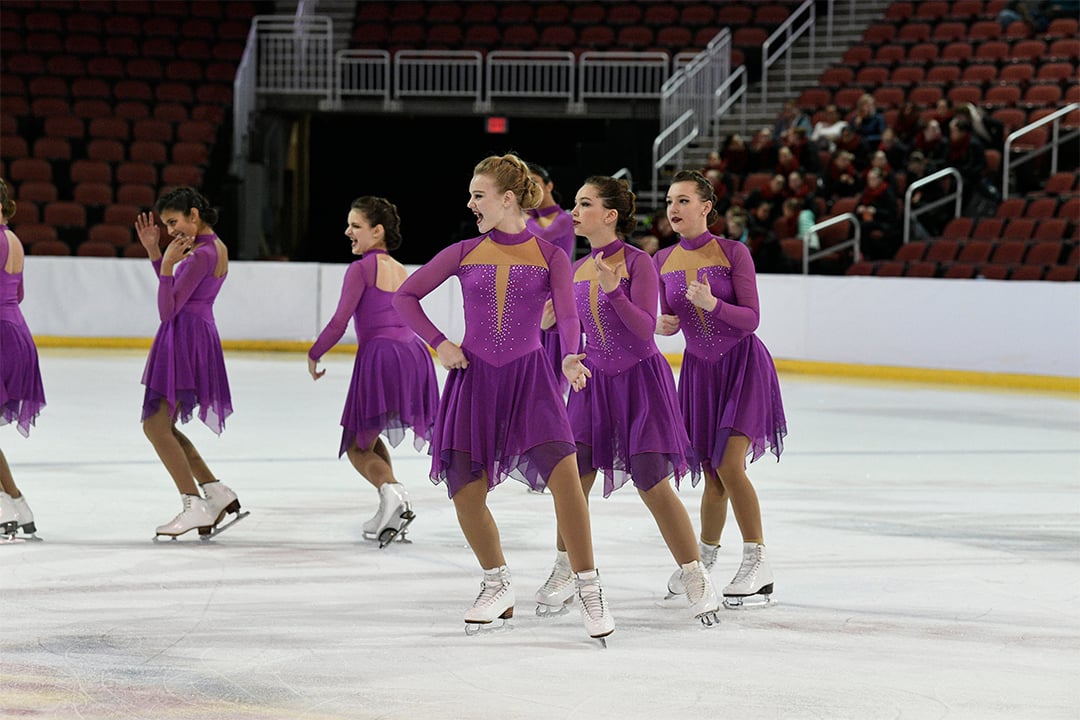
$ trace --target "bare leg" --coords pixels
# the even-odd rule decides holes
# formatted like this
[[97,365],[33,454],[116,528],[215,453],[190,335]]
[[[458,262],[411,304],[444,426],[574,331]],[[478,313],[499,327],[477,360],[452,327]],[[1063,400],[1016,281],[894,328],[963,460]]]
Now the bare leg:
[[701,532],[700,538],[702,542],[712,545],[720,545],[722,532],[726,524],[728,503],[728,495],[724,485],[716,471],[707,465],[702,468],[705,481],[700,508]]
[[763,543],[762,521],[758,497],[745,469],[745,458],[750,442],[747,437],[740,435],[732,435],[728,440],[719,471],[721,481],[729,496],[734,514],[742,535],[743,542]]
[[199,453],[192,443],[183,433],[178,430],[174,424],[172,427],[172,433],[183,450],[189,466],[194,477],[200,485],[217,481],[216,476],[212,473]]
[[381,439],[377,438],[371,447],[363,450],[358,447],[354,440],[347,449],[346,453],[353,467],[370,483],[377,489],[387,483],[392,483],[396,482],[389,459],[389,455]]
[[186,452],[173,431],[173,421],[168,412],[167,405],[163,400],[157,412],[143,422],[144,433],[151,443],[167,471],[173,479],[178,491],[182,494],[199,495],[199,493]]
[[651,513],[663,537],[677,564],[682,565],[700,559],[700,554],[690,518],[685,506],[675,493],[667,478],[646,492],[639,491],[640,496]]
[[[586,504],[588,504],[590,492],[596,477],[596,472],[594,471],[581,476],[581,484],[583,493],[585,497]],[[562,551],[566,551],[566,546],[561,534],[557,528],[557,550]]]
[[16,498],[22,495],[15,483],[10,468],[2,451],[0,451],[0,489],[11,497]]
[[582,484],[577,469],[576,454],[572,453],[558,463],[548,479],[548,486],[554,500],[557,526],[565,544],[573,572],[581,572],[595,569],[591,535],[591,525],[587,501],[582,489]]
[[455,493],[453,499],[460,527],[482,568],[486,570],[505,565],[498,528],[486,503],[488,488],[486,475],[480,479],[470,482]]

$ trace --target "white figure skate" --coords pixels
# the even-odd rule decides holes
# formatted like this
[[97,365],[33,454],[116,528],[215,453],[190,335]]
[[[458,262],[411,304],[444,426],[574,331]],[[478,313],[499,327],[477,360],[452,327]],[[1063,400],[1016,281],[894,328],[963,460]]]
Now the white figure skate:
[[[710,573],[716,561],[720,545],[713,545],[698,541],[699,545],[700,559],[705,568],[706,573]],[[668,592],[664,599],[670,599],[686,592],[686,588],[681,576],[683,568],[679,567],[670,577],[668,583]]]
[[[214,526],[210,534],[211,537],[219,534],[249,515],[247,511],[241,512],[241,505],[235,492],[219,480],[201,486],[204,493],[207,507],[209,512],[214,519]],[[235,514],[233,518],[223,525],[220,523],[230,514]]]
[[[497,629],[509,626],[505,622],[513,616],[515,597],[508,568],[504,565],[493,569],[485,570],[480,592],[471,607],[464,615],[466,635],[475,635],[483,629]],[[499,625],[491,626],[495,620],[502,620]]]
[[16,511],[17,517],[18,528],[22,530],[25,540],[38,541],[42,540],[36,534],[36,526],[34,520],[34,516],[23,494],[16,498],[11,498]]
[[363,534],[366,539],[379,541],[380,550],[395,540],[405,541],[406,529],[416,517],[412,510],[407,491],[401,483],[386,483],[379,487],[380,502],[376,514],[363,525]]
[[22,539],[16,537],[19,525],[19,518],[16,506],[12,498],[4,492],[0,492],[0,544],[11,544],[23,542]]
[[181,535],[197,528],[202,539],[208,539],[213,530],[214,518],[209,509],[205,500],[198,496],[182,494],[183,509],[172,521],[157,528],[154,541],[159,543],[159,538],[164,537],[174,540]]
[[773,576],[764,545],[755,543],[744,543],[742,561],[739,569],[731,583],[723,589],[725,607],[732,609],[747,607],[761,607],[770,604],[773,587]]
[[546,582],[535,592],[536,608],[536,615],[543,617],[552,617],[567,613],[570,605],[574,598],[576,586],[567,553],[563,551],[557,551],[557,557],[551,573]]
[[598,571],[594,569],[575,574],[576,597],[586,631],[592,638],[599,640],[603,647],[607,647],[606,638],[615,631],[615,623],[607,605],[603,592]]
[[705,627],[711,627],[720,624],[717,614],[720,604],[709,574],[702,562],[696,560],[681,566],[681,579],[684,585],[692,616],[700,621]]

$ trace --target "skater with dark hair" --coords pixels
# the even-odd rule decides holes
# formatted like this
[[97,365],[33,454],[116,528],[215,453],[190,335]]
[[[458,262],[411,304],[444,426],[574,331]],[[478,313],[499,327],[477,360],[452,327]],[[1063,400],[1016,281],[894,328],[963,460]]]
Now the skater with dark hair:
[[[716,625],[719,603],[707,570],[703,567],[689,514],[671,485],[688,470],[685,457],[690,441],[682,424],[671,366],[658,349],[654,338],[658,295],[658,277],[649,255],[619,239],[630,236],[635,226],[635,197],[625,181],[594,175],[579,189],[572,213],[578,234],[588,239],[592,253],[574,264],[574,295],[586,338],[584,363],[592,375],[586,387],[568,398],[568,415],[577,447],[577,462],[583,490],[587,498],[599,472],[604,477],[604,498],[631,480],[652,516],[683,575],[692,616],[706,625]],[[562,535],[557,536],[557,557],[549,579],[536,593],[538,612],[559,612],[573,597],[573,579]],[[543,325],[554,325],[555,316],[547,311]]]
[[407,269],[388,254],[401,246],[400,219],[395,205],[380,197],[367,196],[356,199],[349,210],[345,235],[350,239],[352,253],[361,257],[347,268],[336,312],[308,351],[308,369],[313,380],[320,380],[327,370],[318,370],[318,361],[341,339],[351,317],[359,344],[341,423],[343,430],[338,456],[346,454],[356,471],[376,488],[379,498],[378,510],[362,525],[365,538],[378,540],[382,548],[395,539],[404,539],[405,530],[415,517],[407,491],[395,475],[385,441],[395,448],[411,428],[416,450],[424,450],[430,442],[438,400],[438,388],[431,355],[426,345],[406,326],[392,306],[393,294],[407,277]]
[[[481,590],[465,617],[467,632],[514,615],[515,594],[497,526],[487,504],[487,493],[510,476],[534,489],[549,488],[575,580],[575,594],[587,633],[594,638],[606,638],[615,628],[593,559],[590,521],[577,470],[574,441],[565,406],[541,343],[540,323],[546,299],[551,296],[564,351],[561,370],[574,390],[585,388],[589,375],[579,354],[580,326],[574,306],[568,255],[526,229],[523,210],[538,205],[543,192],[524,162],[516,155],[488,156],[473,169],[468,206],[476,218],[477,237],[449,245],[401,285],[393,303],[404,319],[436,352],[449,375],[444,385],[432,445],[432,481],[446,484],[463,532],[484,573]],[[464,300],[465,334],[460,345],[448,339],[429,319],[419,301],[452,276],[459,278]]]
[[[6,182],[0,178],[0,425],[14,424],[19,433],[25,437],[46,403],[35,343],[19,307],[24,297],[24,253],[20,238],[6,225],[16,212],[16,202],[11,196]],[[0,449],[0,542],[18,542],[17,536],[19,529],[31,539],[37,539],[34,516],[25,497],[16,484],[6,458]]]
[[[704,475],[705,485],[701,502],[701,556],[708,569],[715,564],[730,499],[742,537],[742,562],[732,581],[722,591],[727,606],[740,605],[746,597],[760,595],[767,599],[773,588],[773,577],[764,542],[760,507],[756,493],[746,472],[746,459],[756,460],[770,449],[779,460],[787,430],[775,365],[763,343],[754,334],[760,320],[755,269],[748,249],[742,243],[713,235],[707,229],[715,220],[711,185],[699,172],[685,171],[675,174],[667,195],[668,218],[681,237],[678,244],[654,256],[662,284],[660,299],[662,313],[657,323],[657,333],[670,336],[681,330],[687,343],[677,385],[681,407],[692,446],[688,459],[695,484]],[[680,568],[669,581],[669,591],[675,594],[685,592],[685,573]]]
[[163,253],[160,247],[160,229],[152,211],[138,215],[134,227],[159,279],[157,301],[161,323],[151,347],[142,380],[145,388],[142,415],[143,430],[181,495],[183,510],[170,522],[158,527],[155,537],[178,537],[196,528],[204,540],[224,528],[220,524],[228,514],[235,514],[234,522],[245,516],[235,493],[215,477],[191,441],[176,428],[177,422],[188,423],[197,411],[200,420],[216,434],[220,434],[233,410],[220,338],[214,321],[213,306],[228,273],[228,250],[214,230],[219,214],[204,196],[192,187],[181,186],[164,193],[155,204],[156,212],[170,239]]

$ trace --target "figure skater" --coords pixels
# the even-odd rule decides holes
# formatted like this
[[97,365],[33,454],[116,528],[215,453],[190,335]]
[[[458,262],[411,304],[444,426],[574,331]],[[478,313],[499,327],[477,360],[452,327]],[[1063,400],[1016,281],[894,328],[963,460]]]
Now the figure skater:
[[[661,309],[656,332],[666,336],[682,330],[686,344],[678,385],[680,404],[692,446],[688,459],[695,485],[703,474],[706,482],[701,501],[701,556],[707,568],[714,566],[730,500],[742,537],[742,562],[734,577],[722,592],[729,607],[741,605],[744,598],[759,595],[767,602],[773,589],[773,575],[765,549],[759,500],[746,472],[746,459],[756,460],[770,449],[779,460],[787,430],[776,369],[769,352],[754,333],[759,323],[759,302],[753,261],[746,245],[711,234],[706,228],[717,220],[712,184],[696,170],[676,173],[667,196],[667,217],[680,237],[677,245],[660,250],[654,258],[662,282]],[[669,591],[676,595],[685,590],[684,573],[678,569],[669,581]]]
[[[469,189],[469,209],[475,214],[478,236],[449,246],[411,275],[401,286],[393,302],[405,321],[438,352],[440,363],[450,372],[443,389],[432,445],[432,481],[446,483],[463,532],[484,572],[480,593],[465,615],[467,632],[513,615],[515,596],[496,524],[487,504],[487,492],[512,475],[534,489],[549,488],[575,580],[577,603],[589,636],[599,639],[611,634],[615,628],[593,559],[588,508],[577,472],[574,441],[563,402],[540,341],[540,323],[545,301],[551,295],[565,351],[561,369],[574,389],[584,388],[589,374],[578,352],[580,327],[574,307],[570,263],[566,253],[537,238],[525,226],[523,208],[537,207],[543,191],[530,177],[527,165],[515,155],[491,156],[476,165]],[[459,279],[464,299],[465,335],[461,345],[451,341],[429,320],[419,301],[453,275]]]
[[[568,414],[576,441],[578,466],[584,494],[587,498],[599,471],[604,475],[604,498],[631,479],[681,570],[692,615],[708,626],[716,624],[719,603],[708,572],[702,565],[689,514],[668,480],[673,476],[678,480],[687,469],[686,456],[690,443],[682,423],[672,369],[654,342],[659,278],[649,255],[619,239],[630,236],[636,224],[635,199],[626,182],[598,175],[587,179],[577,194],[572,214],[577,233],[588,240],[593,252],[573,265],[576,307],[586,335],[585,365],[592,373],[587,387],[569,397]],[[539,612],[561,609],[572,598],[573,582],[562,536],[557,538],[557,559],[548,581],[535,593]],[[550,311],[544,316],[544,326],[555,323]]]
[[352,253],[362,257],[348,266],[336,312],[308,352],[308,370],[314,380],[319,380],[327,371],[318,369],[319,360],[343,335],[351,316],[359,344],[341,422],[343,432],[338,455],[346,454],[354,468],[377,489],[379,504],[374,516],[363,524],[364,537],[379,541],[381,549],[395,539],[404,539],[405,530],[415,517],[407,491],[394,474],[389,451],[380,434],[394,447],[400,444],[407,428],[413,431],[415,449],[424,450],[430,442],[438,403],[438,388],[431,354],[425,344],[404,324],[390,303],[394,293],[407,276],[406,268],[387,254],[401,246],[400,219],[395,205],[380,197],[364,196],[352,202],[344,234],[350,239]]
[[[19,237],[7,227],[7,223],[16,213],[16,204],[5,181],[0,177],[0,425],[14,424],[20,434],[27,438],[31,427],[46,404],[36,346],[19,307],[24,297],[24,251]],[[19,529],[30,539],[37,539],[34,517],[25,497],[16,484],[5,456],[0,449],[0,541],[20,541]]]
[[175,538],[195,528],[204,539],[223,529],[220,524],[230,512],[236,515],[232,522],[244,518],[236,493],[216,478],[190,440],[175,425],[190,421],[198,408],[198,418],[219,436],[233,410],[221,343],[212,308],[228,272],[228,249],[213,230],[219,212],[194,188],[183,186],[167,191],[156,203],[155,210],[171,239],[162,254],[159,228],[152,211],[138,215],[134,227],[159,279],[157,302],[161,323],[151,347],[142,380],[145,388],[142,415],[143,430],[181,495],[183,509],[172,521],[157,528],[155,537]]

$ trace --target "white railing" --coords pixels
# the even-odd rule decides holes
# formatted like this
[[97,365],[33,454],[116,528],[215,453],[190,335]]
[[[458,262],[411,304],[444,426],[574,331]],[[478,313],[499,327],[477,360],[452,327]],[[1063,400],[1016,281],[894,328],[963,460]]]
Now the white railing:
[[670,56],[665,52],[606,52],[588,51],[581,54],[579,61],[579,76],[580,100],[584,102],[589,99],[658,98],[670,72]]
[[[763,110],[768,104],[768,73],[771,67],[782,55],[786,56],[785,71],[785,92],[791,92],[791,70],[793,61],[792,52],[794,45],[803,35],[807,35],[809,40],[809,56],[807,62],[812,66],[814,62],[815,41],[813,30],[816,18],[815,0],[805,0],[802,4],[771,34],[762,46],[761,65],[761,97]],[[829,8],[830,14],[832,10],[831,3]],[[776,51],[770,52],[774,46]]]
[[486,90],[485,107],[490,108],[492,97],[536,98],[565,100],[569,111],[575,103],[575,58],[572,52],[552,51],[493,51],[486,55]]
[[[1008,199],[1010,187],[1010,171],[1019,165],[1031,161],[1049,151],[1051,155],[1050,175],[1057,173],[1059,148],[1062,143],[1075,137],[1080,137],[1080,128],[1071,131],[1062,136],[1060,130],[1061,119],[1074,111],[1080,110],[1080,103],[1072,103],[1048,115],[1009,134],[1006,138],[1002,155],[1002,199]],[[1016,140],[1043,126],[1052,123],[1052,129],[1048,144],[1025,153],[1024,157],[1014,161],[1012,159],[1012,146]]]
[[478,107],[483,101],[483,55],[477,51],[423,51],[401,50],[393,56],[394,86],[394,97],[397,101],[404,97],[447,98],[452,97],[471,98]]
[[384,50],[342,50],[337,52],[335,57],[336,79],[335,108],[341,108],[340,99],[347,97],[374,96],[383,98],[384,108],[388,108],[390,104],[392,80],[390,53]]
[[737,101],[740,106],[740,125],[745,130],[746,126],[747,100],[749,93],[749,77],[745,66],[738,66],[730,75],[713,93],[716,99],[713,119],[719,121]]
[[[652,183],[651,188],[654,198],[659,198],[659,172],[672,158],[679,157],[681,162],[681,152],[699,136],[699,126],[693,110],[687,110],[677,121],[660,133],[654,141],[652,149]],[[669,137],[677,138],[669,142]]]
[[[950,202],[954,202],[954,217],[958,217],[961,213],[962,204],[963,184],[962,174],[955,168],[945,168],[913,182],[906,188],[902,216],[904,220],[903,243],[907,244],[910,240],[910,234],[911,224],[918,216]],[[927,204],[912,212],[911,207],[911,200],[915,190],[950,176],[955,179],[955,186],[952,192],[944,194],[941,198]]]
[[843,213],[824,220],[811,226],[807,233],[807,238],[821,230],[843,222],[849,222],[854,229],[854,237],[850,239],[819,250],[811,254],[808,241],[803,240],[802,251],[802,273],[805,275],[809,274],[809,265],[813,261],[833,254],[849,247],[853,248],[853,260],[858,263],[861,259],[861,228],[857,217],[852,213]]

